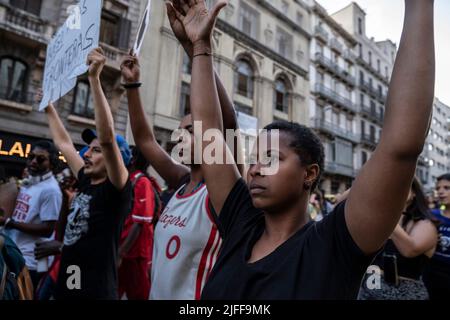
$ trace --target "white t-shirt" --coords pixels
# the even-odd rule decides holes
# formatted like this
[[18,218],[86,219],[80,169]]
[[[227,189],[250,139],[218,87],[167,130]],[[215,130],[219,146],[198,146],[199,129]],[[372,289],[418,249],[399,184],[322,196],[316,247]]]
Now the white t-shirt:
[[209,201],[208,194],[205,184],[189,195],[180,196],[179,192],[183,186],[174,194],[161,215],[155,229],[152,265],[150,300],[168,299],[177,300],[189,300],[200,299],[201,292],[209,274],[217,258],[222,241],[217,227],[211,212],[209,212]]
[[[32,224],[40,224],[47,221],[56,221],[58,220],[62,202],[62,193],[56,180],[53,175],[51,177],[36,184],[27,187],[22,185],[16,201],[16,205],[12,217],[13,221]],[[25,259],[26,265],[29,270],[36,270],[37,266],[37,262],[35,258],[34,251],[36,242],[54,239],[54,234],[49,238],[34,236],[27,234],[15,229],[8,229],[8,234],[17,245],[21,251]]]

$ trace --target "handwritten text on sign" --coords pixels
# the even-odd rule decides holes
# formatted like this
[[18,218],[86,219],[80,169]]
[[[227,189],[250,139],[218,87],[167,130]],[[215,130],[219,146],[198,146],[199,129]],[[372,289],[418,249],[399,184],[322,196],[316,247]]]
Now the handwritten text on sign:
[[102,5],[101,0],[80,0],[79,4],[70,8],[71,15],[69,16],[64,24],[58,31],[48,46],[46,60],[44,75],[43,96],[39,109],[44,109],[50,101],[54,102],[76,86],[76,77],[89,69],[86,63],[87,56],[90,51],[98,46],[101,16],[101,9]]

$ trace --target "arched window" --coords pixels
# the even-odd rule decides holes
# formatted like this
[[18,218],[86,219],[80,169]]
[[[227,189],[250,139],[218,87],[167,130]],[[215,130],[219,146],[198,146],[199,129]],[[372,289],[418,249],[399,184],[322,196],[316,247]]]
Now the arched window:
[[0,59],[0,98],[7,100],[24,103],[26,102],[26,81],[28,74],[28,67],[22,62],[16,59],[9,57],[4,57]]
[[92,98],[90,87],[88,83],[83,81],[79,81],[76,86],[74,92],[73,103],[73,107],[72,112],[73,114],[88,118],[94,118],[94,111],[93,96]]
[[239,60],[236,65],[235,78],[235,89],[237,93],[248,98],[253,99],[254,87],[253,78],[254,74],[252,68],[248,62],[244,60]]
[[289,97],[288,93],[287,86],[284,80],[278,78],[275,82],[274,103],[274,108],[279,111],[286,113],[288,113],[289,109]]

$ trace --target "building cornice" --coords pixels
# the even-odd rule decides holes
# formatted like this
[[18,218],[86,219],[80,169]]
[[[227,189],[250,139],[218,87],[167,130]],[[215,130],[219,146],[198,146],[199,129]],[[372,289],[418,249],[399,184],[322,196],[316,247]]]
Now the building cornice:
[[309,40],[311,39],[311,34],[282,12],[266,0],[257,0],[257,3],[277,17],[278,19],[282,21],[288,25],[294,30],[300,33],[304,36]]
[[286,58],[282,56],[272,49],[262,44],[241,31],[224,20],[218,19],[216,26],[218,29],[228,34],[235,39],[245,44],[280,64],[281,65],[291,70],[295,73],[307,79],[308,79],[308,71],[302,67],[294,63]]

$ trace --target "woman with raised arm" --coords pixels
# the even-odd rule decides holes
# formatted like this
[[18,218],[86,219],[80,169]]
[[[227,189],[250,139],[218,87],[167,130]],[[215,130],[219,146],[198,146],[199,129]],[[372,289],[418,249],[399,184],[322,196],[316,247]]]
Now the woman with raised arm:
[[[337,205],[333,212],[319,222],[308,222],[307,207],[310,194],[318,182],[323,166],[323,146],[315,134],[303,125],[278,121],[267,126],[259,141],[264,141],[264,136],[278,138],[278,143],[258,144],[257,158],[248,171],[246,184],[233,164],[207,164],[203,161],[201,166],[211,201],[218,216],[219,225],[223,231],[224,242],[217,261],[202,294],[203,299],[355,299],[363,276],[370,262],[391,234],[398,222],[411,185],[418,157],[421,153],[427,132],[434,94],[434,71],[433,0],[409,0],[404,2],[406,8],[403,34],[390,86],[383,133],[376,151],[360,172],[350,191],[347,200]],[[183,0],[183,4],[189,8],[183,12],[177,11],[176,15],[182,22],[194,49],[191,91],[191,108],[194,121],[202,121],[203,132],[193,132],[197,140],[202,142],[203,151],[210,143],[201,139],[204,131],[212,129],[222,130],[222,120],[215,85],[211,52],[211,36],[217,15],[227,1],[220,1],[209,13],[203,0]],[[224,152],[230,152],[223,142]]]
[[[190,151],[183,150],[183,164],[176,163],[166,151],[158,143],[153,132],[153,128],[147,123],[144,109],[141,102],[139,90],[140,68],[138,58],[134,55],[128,55],[121,65],[122,75],[127,93],[131,126],[135,142],[145,157],[156,171],[176,192],[169,201],[161,215],[154,231],[154,246],[151,271],[151,282],[150,299],[199,299],[208,275],[211,271],[220,249],[221,237],[214,218],[211,213],[211,208],[200,165],[194,163],[193,124],[191,115],[185,116],[180,123],[180,129],[187,131],[191,142],[189,147]],[[175,16],[175,10],[183,12],[189,8],[183,3],[176,0],[167,3],[167,14],[173,32],[191,59],[193,54],[193,46],[186,34],[182,22]],[[218,81],[212,90],[219,96],[221,112],[223,116],[223,126],[233,130],[237,129],[237,121],[232,103],[218,77],[214,76]],[[239,141],[235,140],[234,145],[237,151]],[[243,170],[242,161],[240,161],[240,169]],[[185,157],[190,155],[190,161]]]

